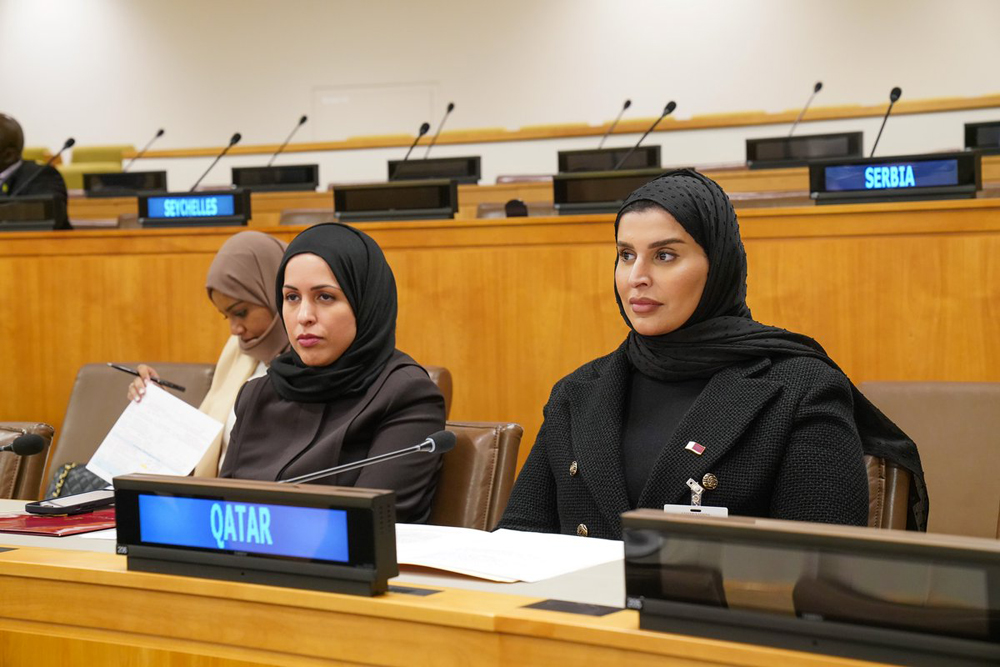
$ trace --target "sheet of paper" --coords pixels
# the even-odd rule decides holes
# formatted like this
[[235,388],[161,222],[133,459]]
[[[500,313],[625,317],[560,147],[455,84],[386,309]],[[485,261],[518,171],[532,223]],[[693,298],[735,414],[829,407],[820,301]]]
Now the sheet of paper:
[[88,464],[87,469],[111,483],[113,476],[134,473],[185,475],[190,473],[223,428],[223,424],[202,413],[185,402],[150,383],[141,403],[130,402]]
[[86,533],[79,535],[80,538],[86,539],[109,540],[117,540],[117,528],[111,528],[109,529]]
[[491,533],[471,529],[405,524],[397,524],[397,559],[400,564],[427,567],[499,582],[535,582],[623,558],[623,543],[619,541],[560,535],[501,530]]

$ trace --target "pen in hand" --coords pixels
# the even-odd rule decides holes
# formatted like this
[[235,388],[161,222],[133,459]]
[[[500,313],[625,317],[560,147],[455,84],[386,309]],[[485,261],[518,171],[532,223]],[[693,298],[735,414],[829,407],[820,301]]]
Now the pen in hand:
[[[186,388],[171,382],[157,378],[150,377],[150,380],[164,387],[176,390],[182,392],[186,391]],[[108,362],[107,365],[115,369],[138,377],[142,377],[139,372],[126,366]]]

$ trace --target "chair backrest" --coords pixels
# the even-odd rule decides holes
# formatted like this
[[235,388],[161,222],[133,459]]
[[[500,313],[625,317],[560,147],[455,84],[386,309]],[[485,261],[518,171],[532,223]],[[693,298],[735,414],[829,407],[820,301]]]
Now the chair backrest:
[[[134,377],[101,364],[86,364],[78,372],[65,414],[60,435],[49,450],[41,485],[35,492],[42,494],[47,481],[62,464],[72,462],[87,463],[128,404],[127,389]],[[186,388],[185,392],[168,391],[197,408],[208,391],[215,368],[213,364],[169,363],[151,363],[160,376]],[[126,363],[132,368],[136,363]]]
[[909,489],[911,476],[909,472],[893,462],[877,457],[867,455],[864,457],[869,481],[869,518],[868,523],[870,527],[902,530],[906,530],[909,508]]
[[450,414],[450,409],[452,397],[452,377],[450,371],[445,367],[425,365],[424,367],[431,379],[438,387],[444,396],[445,406],[445,419],[447,420]]
[[[35,500],[40,498],[39,489],[45,463],[46,456],[44,452],[29,456],[20,456],[11,452],[0,453],[0,498]],[[42,436],[47,451],[50,447],[54,431],[53,427],[45,423],[29,422],[0,422],[0,446],[5,446],[22,435],[21,431]],[[7,429],[19,429],[17,432]]]
[[323,223],[336,221],[334,210],[332,208],[324,209],[317,209],[286,209],[282,211],[279,220],[279,225],[294,225],[311,226]]
[[861,391],[906,433],[915,441],[920,455],[930,502],[928,530],[932,532],[992,538],[1000,538],[1000,400],[1000,383],[926,382],[867,382],[860,386]]
[[127,151],[135,151],[134,145],[129,144],[122,144],[118,145],[78,145],[73,148],[72,153],[72,163],[85,163],[116,162],[120,165],[122,161],[122,154]]
[[456,447],[445,455],[430,518],[430,524],[491,530],[496,526],[506,506],[514,481],[519,447],[523,429],[517,424],[499,422],[448,422],[446,428],[457,435]]

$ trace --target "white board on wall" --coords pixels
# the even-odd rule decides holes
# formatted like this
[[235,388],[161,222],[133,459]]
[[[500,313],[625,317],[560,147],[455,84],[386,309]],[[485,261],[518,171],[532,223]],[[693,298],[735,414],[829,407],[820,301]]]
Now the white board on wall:
[[311,98],[313,139],[317,141],[338,140],[367,135],[404,134],[415,135],[423,122],[430,122],[435,128],[445,104],[438,104],[440,84],[435,82],[411,82],[356,86],[323,86],[313,88]]

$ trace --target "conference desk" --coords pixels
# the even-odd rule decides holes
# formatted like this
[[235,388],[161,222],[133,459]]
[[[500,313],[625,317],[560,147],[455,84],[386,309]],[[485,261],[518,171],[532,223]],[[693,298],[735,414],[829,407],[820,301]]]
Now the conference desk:
[[[549,665],[736,665],[758,667],[784,665],[857,667],[871,663],[744,644],[638,630],[638,612],[623,609],[600,616],[525,608],[544,599],[572,597],[600,605],[623,600],[622,565],[618,562],[534,584],[488,584],[458,577],[433,576],[406,571],[390,582],[394,588],[384,596],[372,598],[127,571],[125,557],[113,554],[113,542],[74,537],[50,538],[0,534],[0,663],[5,667],[43,667],[59,665],[227,666],[234,665]],[[0,501],[0,511],[12,511],[22,505],[15,501]]]
[[[781,194],[808,200],[809,180],[807,167],[763,169],[750,169],[740,165],[727,166],[704,166],[703,173],[717,181],[726,192],[733,194],[736,207],[760,204],[742,199],[740,195],[765,194],[764,205],[787,205]],[[458,188],[459,206],[455,219],[472,219],[477,217],[477,210],[480,204],[501,205],[512,199],[519,199],[527,203],[552,203],[553,194],[551,181],[532,181],[528,180],[490,184],[460,184]],[[297,209],[333,209],[333,198],[331,192],[259,192],[252,195],[252,215],[249,225],[253,228],[273,227],[279,224],[282,212]],[[90,198],[72,195],[69,200],[69,217],[83,229],[89,226],[114,227],[120,215],[137,214],[137,203],[134,197],[110,198]],[[982,180],[984,184],[1000,184],[1000,155],[983,156],[982,165]],[[769,199],[765,195],[777,195]]]

